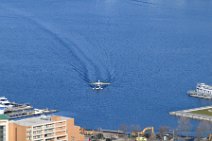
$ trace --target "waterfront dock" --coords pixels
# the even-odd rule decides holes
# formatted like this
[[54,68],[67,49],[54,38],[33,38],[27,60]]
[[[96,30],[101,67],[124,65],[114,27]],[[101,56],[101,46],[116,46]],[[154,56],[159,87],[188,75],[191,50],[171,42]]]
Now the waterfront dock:
[[170,112],[169,114],[173,116],[184,117],[190,118],[193,119],[200,120],[211,121],[212,123],[212,106],[205,106],[207,107],[203,107],[191,109],[178,111]]

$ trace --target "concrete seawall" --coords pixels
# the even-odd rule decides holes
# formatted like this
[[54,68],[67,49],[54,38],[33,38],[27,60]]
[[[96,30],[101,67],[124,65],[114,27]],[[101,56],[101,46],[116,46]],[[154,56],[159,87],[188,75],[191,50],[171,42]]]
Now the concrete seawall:
[[212,109],[212,106],[205,106],[207,107],[203,107],[191,109],[178,111],[168,113],[171,114],[169,115],[181,117],[185,117],[193,119],[202,120],[211,121],[212,123],[212,116],[205,115],[201,114],[192,113],[190,112],[201,110]]

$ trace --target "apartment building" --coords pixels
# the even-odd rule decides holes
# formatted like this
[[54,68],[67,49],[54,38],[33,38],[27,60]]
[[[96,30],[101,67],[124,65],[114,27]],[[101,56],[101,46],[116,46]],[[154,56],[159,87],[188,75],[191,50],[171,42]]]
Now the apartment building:
[[5,115],[0,115],[0,141],[8,141],[8,135],[9,137],[8,128],[8,117]]
[[[42,116],[38,117],[34,117],[11,121],[4,121],[4,125],[5,125],[2,129],[8,132],[5,134],[2,132],[5,136],[2,136],[5,139],[3,140],[0,139],[0,141],[84,141],[84,137],[80,132],[80,128],[79,126],[75,126],[73,118],[69,118],[60,116]],[[0,132],[1,130],[1,121],[0,123]],[[0,135],[1,136],[1,132]]]

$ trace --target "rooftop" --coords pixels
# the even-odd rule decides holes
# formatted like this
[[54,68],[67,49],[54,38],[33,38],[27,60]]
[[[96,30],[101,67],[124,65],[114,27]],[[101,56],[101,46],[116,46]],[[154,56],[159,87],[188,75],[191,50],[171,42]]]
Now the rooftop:
[[[18,120],[14,120],[13,122],[19,125],[26,126],[35,126],[45,124],[52,124],[50,123],[55,122],[51,120],[51,116],[47,116],[41,115],[43,116],[36,117],[26,118]],[[61,117],[61,120],[66,120],[71,118],[64,117]]]
[[38,117],[34,117],[28,118],[17,120],[16,120],[13,122],[19,125],[26,126],[33,126],[43,124],[51,123],[51,118],[49,117],[40,116]]

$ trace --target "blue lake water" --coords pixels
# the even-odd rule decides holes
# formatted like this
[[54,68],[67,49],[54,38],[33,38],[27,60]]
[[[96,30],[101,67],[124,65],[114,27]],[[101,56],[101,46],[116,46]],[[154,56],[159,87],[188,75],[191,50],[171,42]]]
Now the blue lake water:
[[[34,107],[59,109],[61,115],[75,117],[78,124],[87,128],[99,128],[116,129],[122,124],[132,125],[137,124],[142,127],[153,126],[157,128],[161,125],[165,125],[173,127],[177,127],[177,118],[169,116],[168,112],[178,110],[208,105],[212,104],[212,102],[188,97],[186,91],[195,87],[196,83],[201,82],[212,84],[212,0],[177,0],[173,1],[167,0],[56,0],[21,0],[17,1],[1,0],[0,5],[0,95],[5,96],[12,101],[31,103]],[[88,83],[99,79],[113,83],[101,92],[93,91]]]

